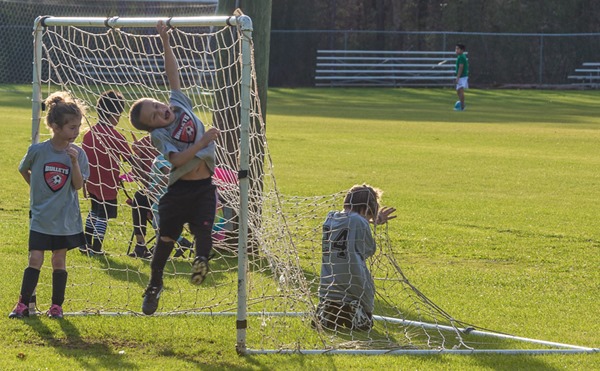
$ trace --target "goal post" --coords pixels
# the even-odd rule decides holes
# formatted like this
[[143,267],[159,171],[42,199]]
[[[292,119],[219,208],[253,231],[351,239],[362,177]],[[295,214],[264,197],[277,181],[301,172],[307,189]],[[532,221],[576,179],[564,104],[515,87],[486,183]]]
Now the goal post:
[[239,186],[239,200],[237,240],[238,262],[237,321],[237,342],[236,349],[241,353],[245,353],[246,319],[246,282],[248,251],[248,197],[250,168],[249,147],[250,140],[249,133],[251,122],[251,90],[253,86],[252,77],[252,33],[253,29],[251,20],[247,15],[235,16],[166,17],[147,17],[141,18],[123,17],[112,17],[108,18],[96,17],[63,17],[41,16],[34,21],[34,51],[33,74],[32,111],[32,132],[31,137],[32,143],[37,143],[40,138],[40,127],[42,112],[42,54],[43,32],[46,27],[90,27],[116,29],[131,27],[154,28],[159,21],[163,21],[168,26],[172,28],[183,27],[238,27],[241,40],[241,79],[239,96],[240,100],[239,127],[239,169],[237,174]]
[[[31,139],[34,144],[50,135],[41,128],[44,96],[61,89],[85,103],[89,109],[82,124],[87,131],[97,122],[96,101],[105,90],[117,90],[124,96],[126,108],[143,96],[166,102],[169,92],[164,73],[162,44],[154,28],[160,19],[170,26],[171,46],[179,62],[182,90],[190,99],[194,112],[204,124],[218,127],[222,134],[216,143],[214,182],[218,189],[219,212],[212,231],[214,252],[207,277],[201,286],[192,286],[188,281],[194,256],[178,244],[183,254],[170,258],[165,269],[164,289],[156,316],[180,315],[236,318],[226,326],[236,327],[236,351],[241,354],[299,353],[304,354],[473,354],[482,353],[521,354],[598,352],[598,349],[507,335],[457,320],[437,305],[411,283],[398,264],[397,238],[390,238],[387,226],[372,229],[377,248],[366,264],[373,280],[375,295],[372,328],[359,330],[347,325],[327,327],[317,317],[321,271],[323,222],[329,211],[342,209],[346,190],[329,195],[293,196],[282,194],[277,187],[261,112],[253,55],[252,22],[248,16],[232,16],[111,18],[37,17],[34,26],[34,47]],[[149,191],[146,184],[133,176],[132,165],[122,161],[118,154],[110,153],[111,159],[119,164],[123,182],[117,196],[118,216],[110,220],[104,236],[104,248],[109,254],[95,257],[71,253],[68,260],[69,280],[64,306],[66,315],[138,315],[150,268],[147,260],[127,256],[135,233],[130,196]],[[131,150],[151,150],[151,144],[142,144],[145,133],[137,131],[126,121],[127,109],[115,128],[126,139]],[[49,300],[50,284],[40,281],[37,292],[38,303],[46,304]],[[146,234],[146,244],[158,235],[151,225]],[[138,206],[150,220],[154,210],[149,206]],[[89,200],[82,198],[82,217],[86,218]]]

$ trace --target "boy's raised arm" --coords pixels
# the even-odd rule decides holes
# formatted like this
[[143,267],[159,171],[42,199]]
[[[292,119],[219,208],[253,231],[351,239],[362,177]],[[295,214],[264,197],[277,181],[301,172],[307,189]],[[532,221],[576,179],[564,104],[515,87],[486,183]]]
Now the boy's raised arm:
[[169,84],[171,90],[180,90],[181,88],[180,84],[179,71],[178,63],[170,44],[168,29],[167,25],[161,20],[157,25],[157,30],[159,34],[163,44],[164,52],[164,58],[165,70]]

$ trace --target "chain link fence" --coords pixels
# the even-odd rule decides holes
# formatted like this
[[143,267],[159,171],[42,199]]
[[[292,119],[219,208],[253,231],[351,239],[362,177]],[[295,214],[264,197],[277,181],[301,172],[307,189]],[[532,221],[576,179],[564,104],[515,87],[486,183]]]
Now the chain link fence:
[[444,32],[351,31],[303,30],[294,31],[272,30],[271,36],[270,86],[312,86],[314,82],[316,51],[321,49],[338,50],[400,50],[423,51],[453,51],[456,43],[466,44],[469,55],[470,86],[493,87],[511,85],[524,86],[528,85],[541,87],[556,85],[567,86],[578,82],[567,78],[571,74],[585,62],[600,62],[600,34],[539,34]]

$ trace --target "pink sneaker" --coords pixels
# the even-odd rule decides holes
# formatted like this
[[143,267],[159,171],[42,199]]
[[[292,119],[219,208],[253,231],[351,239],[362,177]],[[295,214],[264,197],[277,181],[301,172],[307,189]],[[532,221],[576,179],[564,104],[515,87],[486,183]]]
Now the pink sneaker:
[[13,310],[9,315],[9,318],[16,318],[20,319],[25,317],[29,317],[29,311],[28,306],[23,303],[19,302],[18,302]]
[[52,305],[48,311],[47,313],[48,317],[58,319],[62,319],[63,317],[63,311],[61,306],[54,304],[52,304]]

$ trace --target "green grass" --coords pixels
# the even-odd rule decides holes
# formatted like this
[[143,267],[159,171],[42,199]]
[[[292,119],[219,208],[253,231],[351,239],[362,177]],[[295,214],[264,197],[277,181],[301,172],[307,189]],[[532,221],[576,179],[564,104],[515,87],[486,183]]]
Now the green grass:
[[[390,232],[399,263],[413,284],[453,317],[484,327],[521,336],[591,347],[600,347],[600,222],[600,145],[600,91],[467,90],[467,112],[452,112],[455,92],[445,89],[270,89],[268,102],[267,135],[279,188],[284,194],[309,196],[331,194],[365,181],[385,190],[384,203],[398,208],[398,218],[390,222]],[[212,369],[548,369],[599,369],[600,355],[488,356],[250,356],[236,356],[234,318],[160,317],[71,317],[59,322],[41,318],[24,321],[12,321],[1,315],[2,369],[170,369],[189,368]],[[4,266],[0,275],[4,286],[0,311],[9,314],[18,294],[22,272],[26,265],[28,190],[16,169],[28,145],[31,123],[30,86],[0,86],[0,102],[3,124],[0,152],[4,174],[0,191],[0,252]],[[148,277],[140,277],[140,288]]]

